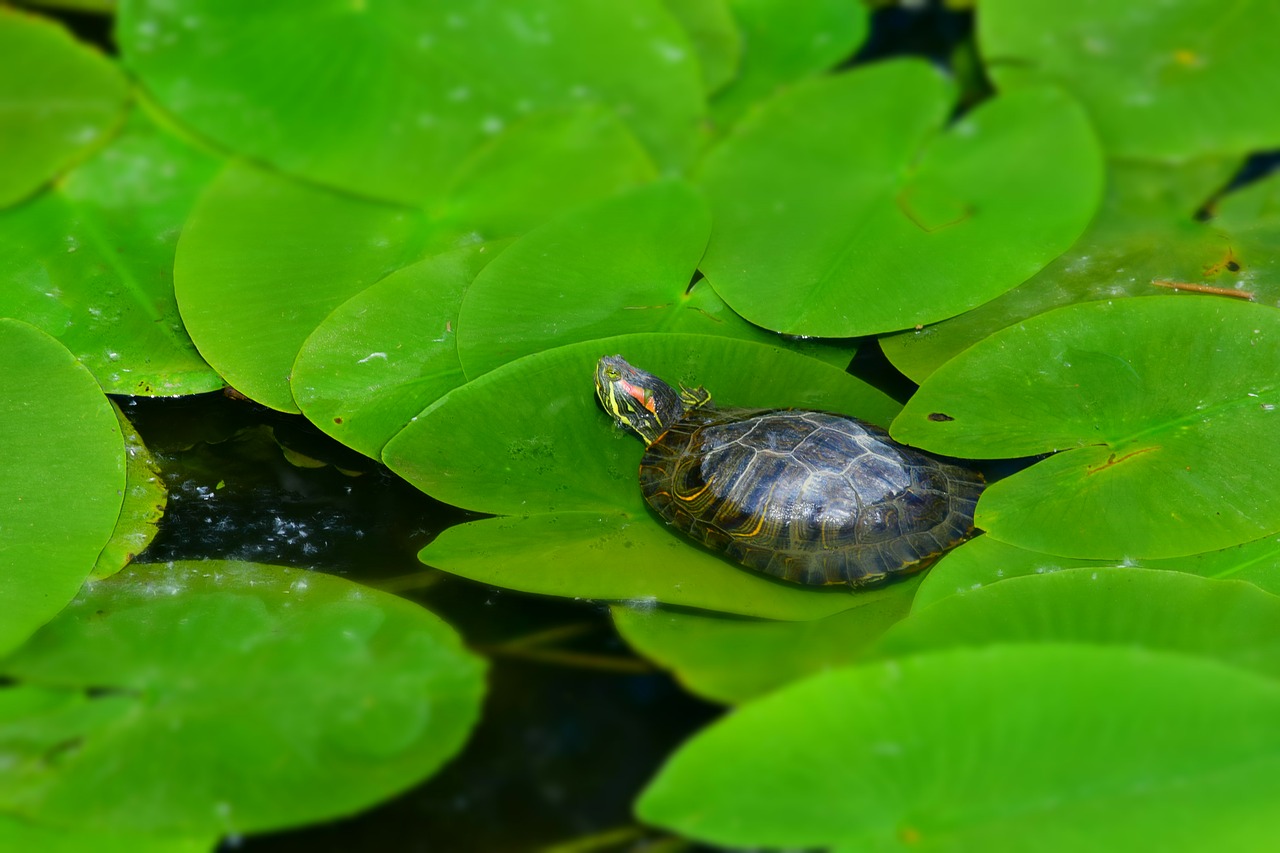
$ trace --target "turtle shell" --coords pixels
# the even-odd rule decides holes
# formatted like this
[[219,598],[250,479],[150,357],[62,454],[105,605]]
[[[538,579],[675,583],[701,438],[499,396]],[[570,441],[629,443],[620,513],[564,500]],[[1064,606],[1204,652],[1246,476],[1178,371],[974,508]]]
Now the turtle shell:
[[692,409],[647,447],[638,475],[645,500],[661,517],[699,542],[753,569],[793,583],[866,585],[918,569],[972,534],[975,503],[985,483],[979,474],[895,443],[882,429],[844,415],[812,410]]

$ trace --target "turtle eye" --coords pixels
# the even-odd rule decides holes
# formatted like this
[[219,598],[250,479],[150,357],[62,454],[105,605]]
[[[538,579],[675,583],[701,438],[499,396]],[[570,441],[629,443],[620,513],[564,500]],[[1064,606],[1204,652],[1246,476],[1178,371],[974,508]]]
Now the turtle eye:
[[610,367],[606,367],[604,371],[606,378],[611,381],[615,381],[621,378],[620,372],[615,368]]

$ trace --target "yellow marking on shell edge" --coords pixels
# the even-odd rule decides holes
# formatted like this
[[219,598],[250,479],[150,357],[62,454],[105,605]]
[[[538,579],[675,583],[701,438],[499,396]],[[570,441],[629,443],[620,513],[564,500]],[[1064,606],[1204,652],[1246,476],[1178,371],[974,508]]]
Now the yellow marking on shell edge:
[[678,493],[675,495],[678,499],[686,502],[690,502],[695,500],[705,493],[714,481],[714,477],[710,477],[701,489],[687,496]]

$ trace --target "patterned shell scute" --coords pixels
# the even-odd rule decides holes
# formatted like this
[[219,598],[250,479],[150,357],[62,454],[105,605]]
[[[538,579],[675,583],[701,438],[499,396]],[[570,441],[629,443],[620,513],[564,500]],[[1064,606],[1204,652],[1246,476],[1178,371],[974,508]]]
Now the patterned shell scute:
[[797,583],[866,585],[919,567],[972,533],[974,508],[983,485],[980,475],[894,443],[883,430],[848,416],[821,412],[788,410],[694,409],[659,437],[647,450],[640,467],[643,496],[660,516],[698,541],[758,571]]

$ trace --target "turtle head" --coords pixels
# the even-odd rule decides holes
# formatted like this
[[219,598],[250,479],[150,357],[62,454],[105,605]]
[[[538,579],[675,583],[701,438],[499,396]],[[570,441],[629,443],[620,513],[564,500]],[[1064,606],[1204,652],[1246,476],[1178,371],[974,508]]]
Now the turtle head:
[[704,389],[687,389],[683,387],[677,391],[654,375],[636,368],[619,355],[602,357],[597,363],[595,375],[596,394],[602,406],[618,423],[635,431],[649,444],[656,440],[671,424],[679,420],[688,408],[705,404],[710,399]]

